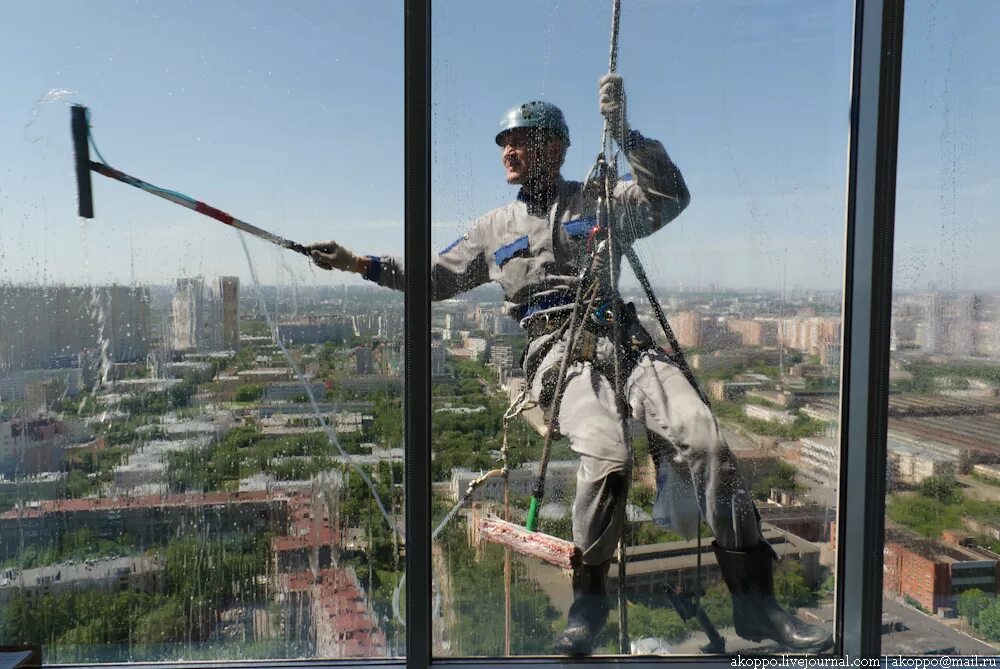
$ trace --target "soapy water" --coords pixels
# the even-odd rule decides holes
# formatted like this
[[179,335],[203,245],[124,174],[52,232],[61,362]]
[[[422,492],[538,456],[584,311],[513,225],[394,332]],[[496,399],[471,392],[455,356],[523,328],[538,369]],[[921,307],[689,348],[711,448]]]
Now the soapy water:
[[32,144],[35,144],[45,139],[45,135],[32,136],[30,132],[32,127],[39,116],[42,106],[52,104],[58,102],[76,94],[74,91],[53,88],[41,95],[35,102],[32,107],[29,120],[24,127],[23,132],[24,140]]

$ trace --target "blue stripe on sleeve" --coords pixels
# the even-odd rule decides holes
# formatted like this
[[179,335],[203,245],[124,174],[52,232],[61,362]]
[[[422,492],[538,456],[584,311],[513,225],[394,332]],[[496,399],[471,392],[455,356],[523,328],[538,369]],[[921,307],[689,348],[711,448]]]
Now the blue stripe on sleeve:
[[521,251],[527,251],[529,248],[528,236],[522,236],[516,240],[502,247],[495,251],[494,256],[495,262],[498,267],[502,267],[504,263],[508,261]]
[[439,255],[443,255],[445,254],[454,248],[461,242],[466,238],[464,235],[455,240],[446,247],[439,252]]

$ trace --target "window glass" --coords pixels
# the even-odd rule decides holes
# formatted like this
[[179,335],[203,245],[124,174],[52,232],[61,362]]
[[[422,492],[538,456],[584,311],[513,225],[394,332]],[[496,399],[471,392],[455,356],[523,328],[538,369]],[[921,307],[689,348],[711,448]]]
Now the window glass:
[[997,448],[1000,347],[997,301],[1000,278],[994,252],[998,145],[993,117],[1000,97],[1000,51],[988,27],[1000,19],[1000,8],[989,2],[952,3],[912,2],[906,8],[901,98],[891,341],[883,614],[890,621],[882,640],[883,652],[919,654],[993,654],[999,636],[996,568],[1000,558],[1000,459]]
[[[349,272],[325,271],[306,256],[223,224],[226,212],[300,245],[330,239],[359,252],[401,253],[403,246],[403,14],[400,2],[85,3],[46,1],[5,6],[0,38],[9,56],[0,65],[4,89],[0,123],[0,358],[0,645],[41,644],[45,663],[70,663],[399,656],[406,646],[397,588],[402,576],[402,295]],[[71,141],[70,118],[73,104],[88,107],[93,219],[78,218],[73,156],[89,143]],[[376,274],[326,247],[333,264]]]
[[[605,81],[606,105],[599,107],[599,79],[608,72],[612,2],[509,2],[490,4],[437,0],[432,13],[434,312],[433,324],[434,654],[441,656],[808,651],[826,646],[832,630],[835,503],[837,498],[841,293],[853,8],[850,2],[622,2],[616,63],[626,95],[624,122],[615,79]],[[560,435],[550,443],[544,487],[537,485],[551,415],[557,415]],[[798,640],[777,632],[793,614],[809,625]],[[604,145],[602,113],[607,114],[611,140],[603,172],[596,160]],[[680,347],[667,342],[653,303],[661,306]],[[712,407],[708,408],[684,374],[685,365]],[[619,570],[618,536],[624,535],[624,571]],[[490,473],[480,487],[466,500],[469,484]],[[634,248],[640,272],[621,253]],[[616,379],[614,340],[622,341]],[[578,329],[571,315],[576,304],[583,323]],[[783,558],[778,566],[765,543]],[[578,330],[576,346],[563,345]]]

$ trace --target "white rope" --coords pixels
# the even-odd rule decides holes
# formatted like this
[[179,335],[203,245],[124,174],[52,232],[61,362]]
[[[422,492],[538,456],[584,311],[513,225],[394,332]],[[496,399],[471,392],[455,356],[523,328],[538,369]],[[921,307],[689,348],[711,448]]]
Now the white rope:
[[311,405],[328,440],[357,472],[368,486],[384,519],[392,530],[405,542],[405,535],[402,529],[394,522],[378,492],[376,487],[362,467],[346,452],[339,442],[335,432],[326,421],[318,405],[311,388],[300,369],[291,356],[284,344],[265,304],[253,261],[246,243],[242,231],[236,230],[247,259],[258,302],[273,340],[280,350],[300,383],[303,387]]

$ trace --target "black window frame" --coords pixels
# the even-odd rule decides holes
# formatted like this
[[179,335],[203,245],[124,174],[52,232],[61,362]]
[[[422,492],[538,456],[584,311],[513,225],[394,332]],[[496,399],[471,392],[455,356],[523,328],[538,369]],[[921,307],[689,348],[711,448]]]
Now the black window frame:
[[[838,518],[835,656],[874,657],[880,654],[888,368],[900,74],[905,0],[855,0],[853,69],[851,92],[841,379],[841,467]],[[608,657],[575,660],[566,658],[432,658],[431,574],[430,359],[431,278],[427,260],[431,255],[431,0],[405,0],[405,258],[406,264],[404,413],[407,654],[405,658],[338,660],[213,661],[184,663],[184,667],[409,667],[524,667],[543,668],[620,665],[637,668],[671,666],[731,666],[730,656],[640,658]],[[130,668],[163,668],[160,663],[129,663]],[[91,664],[54,666],[101,667]]]

